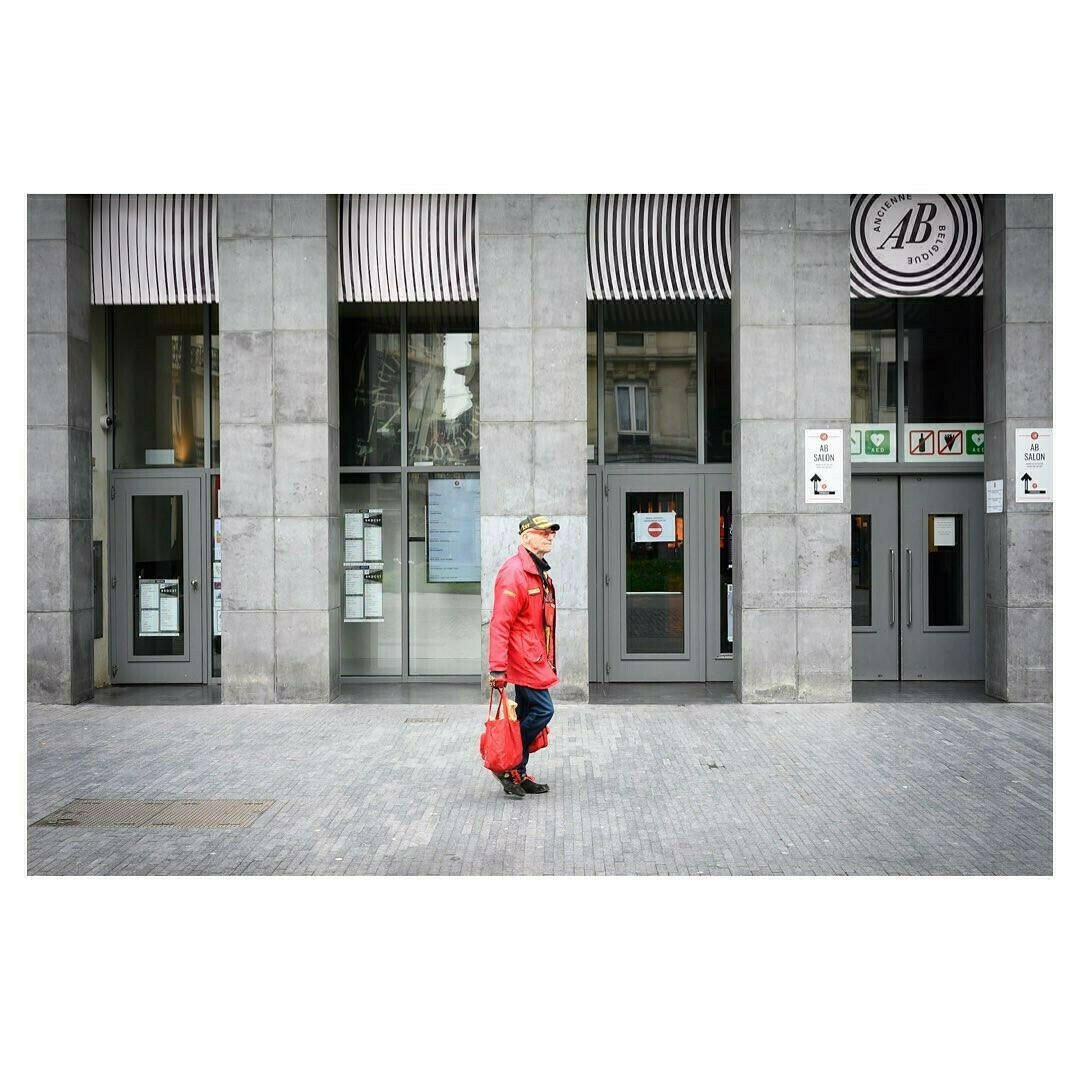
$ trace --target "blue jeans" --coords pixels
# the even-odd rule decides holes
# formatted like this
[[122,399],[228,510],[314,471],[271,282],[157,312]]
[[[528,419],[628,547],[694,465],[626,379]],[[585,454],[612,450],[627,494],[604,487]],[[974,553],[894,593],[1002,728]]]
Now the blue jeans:
[[537,689],[515,684],[515,695],[517,706],[517,713],[522,741],[523,757],[518,767],[519,772],[524,776],[529,755],[528,748],[543,728],[547,726],[553,715],[554,709],[550,693],[547,689]]

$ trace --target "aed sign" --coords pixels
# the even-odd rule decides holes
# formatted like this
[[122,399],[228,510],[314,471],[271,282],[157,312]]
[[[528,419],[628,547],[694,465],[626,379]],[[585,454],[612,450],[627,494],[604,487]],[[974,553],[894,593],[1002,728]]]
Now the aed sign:
[[634,539],[636,543],[665,542],[674,542],[676,538],[676,516],[675,512],[659,513],[652,513],[634,512]]
[[842,429],[806,428],[805,433],[805,475],[804,495],[806,503],[843,503],[844,465],[844,434]]
[[1052,428],[1016,428],[1015,479],[1015,499],[1016,503],[1033,502],[1052,502],[1053,479],[1052,474]]

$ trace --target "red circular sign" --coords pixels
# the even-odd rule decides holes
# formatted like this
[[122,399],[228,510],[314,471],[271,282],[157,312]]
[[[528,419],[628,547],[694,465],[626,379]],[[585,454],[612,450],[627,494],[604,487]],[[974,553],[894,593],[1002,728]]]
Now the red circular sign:
[[648,523],[647,530],[650,535],[654,537],[658,537],[663,533],[663,528],[660,522],[655,521]]

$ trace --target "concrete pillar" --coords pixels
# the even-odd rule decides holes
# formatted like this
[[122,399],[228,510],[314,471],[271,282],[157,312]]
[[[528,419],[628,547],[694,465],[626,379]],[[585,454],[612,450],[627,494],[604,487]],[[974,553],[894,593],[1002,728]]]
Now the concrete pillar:
[[27,518],[28,701],[75,704],[92,696],[94,643],[91,482],[90,246],[89,201],[85,196],[27,196],[28,271]]
[[486,674],[488,635],[495,576],[500,565],[518,546],[517,521],[532,512],[544,513],[562,525],[550,559],[557,595],[557,659],[560,684],[552,694],[563,700],[588,700],[588,670],[586,410],[586,311],[585,196],[562,195],[507,195],[478,197],[482,592],[482,658]]
[[336,196],[221,195],[219,213],[222,484],[221,488],[223,609],[222,680],[225,703],[326,702],[338,697],[341,551],[339,501],[338,298]]
[[985,517],[986,571],[986,693],[1007,701],[1052,701],[1053,581],[1053,503],[1016,503],[1014,479],[1015,429],[1036,430],[1053,426],[1052,195],[989,195],[984,203],[984,367],[985,479],[1004,479],[1004,511]]
[[[850,535],[850,458],[846,451],[850,421],[848,196],[745,195],[735,198],[732,228],[734,267],[732,327],[733,395],[735,693],[741,702],[842,702],[851,700]],[[804,433],[807,428],[844,428],[844,503],[806,505],[803,492]]]

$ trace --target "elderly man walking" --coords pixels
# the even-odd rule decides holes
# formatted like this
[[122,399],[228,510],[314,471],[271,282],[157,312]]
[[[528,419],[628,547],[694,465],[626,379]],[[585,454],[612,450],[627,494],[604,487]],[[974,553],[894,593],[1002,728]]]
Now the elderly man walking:
[[501,567],[496,578],[494,604],[489,630],[489,684],[499,689],[514,683],[522,746],[522,760],[516,768],[497,776],[506,794],[515,798],[547,792],[550,786],[538,782],[526,773],[530,745],[551,720],[554,710],[549,688],[557,683],[555,639],[555,591],[546,559],[560,526],[542,515],[533,514],[519,522],[520,547]]

